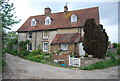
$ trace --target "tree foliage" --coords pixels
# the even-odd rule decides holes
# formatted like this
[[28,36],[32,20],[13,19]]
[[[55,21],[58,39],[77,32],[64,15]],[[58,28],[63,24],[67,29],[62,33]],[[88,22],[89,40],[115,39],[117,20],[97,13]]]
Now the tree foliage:
[[[4,49],[6,41],[6,31],[4,30],[9,29],[10,30],[13,25],[19,23],[20,21],[21,20],[16,21],[18,20],[14,20],[18,17],[14,16],[15,13],[12,13],[15,8],[12,2],[11,4],[7,2],[9,2],[9,0],[0,0],[0,24],[2,24],[2,31],[1,29],[2,33],[2,48],[3,48],[2,52],[2,56],[5,57],[5,53]],[[4,60],[4,58],[1,59]]]
[[0,15],[2,18],[2,25],[3,29],[11,29],[10,26],[14,26],[12,25],[19,23],[20,19],[19,21],[14,20],[18,17],[14,16],[14,13],[12,13],[15,8],[13,3],[10,4],[9,2],[8,4],[9,0],[5,0],[0,2],[1,4],[1,10],[0,8],[1,14]]
[[91,19],[86,20],[84,27],[84,33],[85,31],[84,38],[84,45],[83,43],[85,52],[91,55],[93,55],[93,57],[99,58],[103,58],[107,50],[108,44],[108,37],[106,31],[105,33],[105,29],[103,29],[103,25],[97,24],[96,25],[95,19],[91,18]]
[[6,37],[6,31],[4,30],[9,29],[10,30],[13,25],[19,23],[20,21],[21,20],[16,20],[17,17],[13,14],[16,14],[13,12],[15,8],[13,3],[11,3],[10,5],[9,0],[1,0],[0,2],[1,6],[0,10],[1,14],[0,12],[0,17],[2,17],[2,22],[3,32],[2,30],[3,35],[2,33],[3,46],[4,48]]

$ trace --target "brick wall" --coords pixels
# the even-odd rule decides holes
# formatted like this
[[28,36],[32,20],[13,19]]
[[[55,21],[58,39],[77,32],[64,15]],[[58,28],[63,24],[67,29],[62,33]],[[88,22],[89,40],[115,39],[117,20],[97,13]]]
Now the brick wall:
[[[85,57],[83,58],[81,58],[81,67],[88,66],[92,64],[95,64],[97,62],[104,61],[104,59],[95,58],[91,58]],[[111,57],[106,57],[105,60],[107,60],[111,59]]]
[[64,60],[66,65],[69,66],[69,55],[52,55],[52,59],[53,61],[56,60]]
[[[68,44],[68,50],[63,51],[65,50],[62,51],[66,52],[64,51],[70,52],[74,52],[75,48],[74,46],[76,45],[73,44]],[[51,45],[51,49],[53,51],[51,52],[58,51],[61,49],[61,45]],[[79,54],[79,49],[78,44],[76,48],[76,53]]]

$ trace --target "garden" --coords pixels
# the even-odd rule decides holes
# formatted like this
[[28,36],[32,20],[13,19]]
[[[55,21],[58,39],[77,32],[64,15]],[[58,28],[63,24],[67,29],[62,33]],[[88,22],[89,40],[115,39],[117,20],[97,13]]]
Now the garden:
[[[6,52],[16,56],[22,57],[22,58],[36,62],[41,63],[52,65],[53,66],[62,67],[64,67],[59,64],[55,64],[52,60],[52,53],[45,53],[41,51],[43,50],[35,50],[31,52],[27,52],[27,54],[24,54],[23,52],[17,53],[17,51],[13,50],[12,50],[5,49]],[[93,64],[83,67],[78,68],[78,69],[85,70],[90,70],[99,69],[103,69],[109,67],[116,66],[120,65],[120,58],[118,58],[119,56],[119,54],[106,53],[106,56],[104,57],[111,57],[111,59],[105,60],[103,58],[103,61],[97,62]],[[76,67],[70,66],[64,66],[65,68],[76,69]],[[88,58],[90,57],[85,56]],[[59,54],[57,53],[56,53],[57,55]],[[26,51],[24,52],[26,53]],[[55,55],[55,52],[54,53]],[[73,55],[72,56],[73,58]]]

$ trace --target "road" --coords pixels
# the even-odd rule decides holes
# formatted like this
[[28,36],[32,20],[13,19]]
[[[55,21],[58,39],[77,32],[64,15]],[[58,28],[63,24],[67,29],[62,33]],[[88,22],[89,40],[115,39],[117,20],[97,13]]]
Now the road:
[[6,57],[7,67],[3,69],[6,71],[3,73],[3,78],[6,79],[118,79],[118,66],[112,67],[106,69],[98,70],[91,70],[93,71],[85,70],[77,70],[64,68],[52,66],[45,64],[34,62],[27,60],[25,60],[17,56],[9,55],[11,54],[6,54]]

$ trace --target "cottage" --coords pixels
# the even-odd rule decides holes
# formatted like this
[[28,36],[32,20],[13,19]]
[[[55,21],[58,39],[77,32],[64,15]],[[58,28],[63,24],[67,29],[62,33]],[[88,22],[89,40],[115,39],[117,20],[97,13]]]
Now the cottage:
[[52,13],[50,8],[49,7],[45,8],[44,14],[42,15],[30,16],[21,27],[17,30],[18,34],[18,41],[30,40],[30,44],[27,45],[27,49],[31,51],[33,50],[42,49],[44,53],[45,52],[61,51],[65,51],[74,52],[76,54],[84,55],[85,53],[82,46],[84,35],[83,26],[86,20],[90,18],[94,18],[99,25],[99,12],[98,7],[89,8],[80,10],[69,11],[67,6],[64,6],[64,12]]

